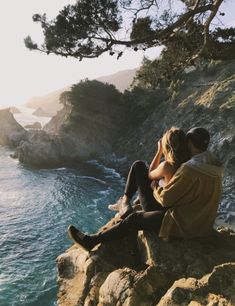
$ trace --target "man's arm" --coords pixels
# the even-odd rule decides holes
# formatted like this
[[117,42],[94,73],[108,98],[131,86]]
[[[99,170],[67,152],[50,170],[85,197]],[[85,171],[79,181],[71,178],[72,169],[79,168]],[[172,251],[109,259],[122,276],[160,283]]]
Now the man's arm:
[[163,206],[166,207],[170,207],[177,206],[182,204],[182,199],[183,197],[185,202],[185,196],[190,197],[191,196],[190,191],[193,185],[195,180],[193,176],[188,173],[188,171],[190,171],[187,166],[183,165],[182,165],[170,181],[165,187],[157,187],[154,191],[154,196],[159,203]]

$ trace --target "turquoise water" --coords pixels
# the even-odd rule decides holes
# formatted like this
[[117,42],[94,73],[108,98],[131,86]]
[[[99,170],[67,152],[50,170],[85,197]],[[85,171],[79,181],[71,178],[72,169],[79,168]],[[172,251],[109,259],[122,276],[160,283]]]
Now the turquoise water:
[[71,245],[66,233],[66,229],[69,224],[73,224],[85,231],[94,232],[114,214],[107,209],[107,205],[118,197],[123,189],[123,180],[118,173],[94,162],[78,165],[77,169],[60,168],[56,169],[34,169],[24,166],[9,157],[10,150],[0,146],[0,270],[0,306],[30,306],[49,306],[56,305],[56,269],[55,258]]

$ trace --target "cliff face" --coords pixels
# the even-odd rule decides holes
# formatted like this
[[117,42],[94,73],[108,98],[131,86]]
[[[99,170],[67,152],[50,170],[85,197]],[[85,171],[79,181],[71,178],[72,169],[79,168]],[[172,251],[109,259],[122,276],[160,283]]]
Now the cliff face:
[[[235,289],[234,285],[235,265],[235,235],[223,229],[215,232],[214,236],[203,239],[162,241],[152,234],[140,232],[138,238],[138,247],[134,242],[133,237],[126,237],[123,241],[100,245],[93,250],[89,254],[79,247],[75,245],[58,257],[58,281],[59,285],[58,302],[59,306],[92,305],[108,305],[142,306],[157,305],[163,306],[198,305],[235,305]],[[156,150],[155,143],[167,129],[173,125],[181,127],[186,131],[193,126],[201,126],[207,128],[211,135],[211,148],[225,164],[224,192],[221,207],[231,211],[235,211],[235,192],[234,188],[235,180],[235,94],[235,60],[224,63],[212,63],[200,66],[193,72],[183,75],[171,85],[170,91],[163,98],[162,91],[156,90],[156,105],[148,115],[142,124],[133,129],[123,125],[119,137],[115,139],[112,150],[116,153],[118,157],[126,156],[130,162],[137,159],[151,160]],[[113,219],[110,223],[118,221]]]
[[[133,236],[128,236],[120,242],[113,242],[97,246],[89,253],[75,245],[57,258],[59,291],[58,294],[58,306],[93,305],[106,306],[123,305],[127,306],[172,305],[235,305],[234,279],[235,271],[235,235],[225,230],[215,231],[214,236],[202,239],[162,241],[155,234],[139,232],[137,245]],[[107,226],[118,221],[114,219]]]
[[134,129],[128,129],[128,131],[120,136],[114,149],[118,156],[126,155],[131,162],[137,159],[142,159],[150,162],[155,154],[157,141],[167,129],[173,126],[181,127],[185,131],[196,126],[201,126],[209,130],[211,137],[211,144],[209,149],[216,153],[224,164],[224,190],[221,208],[225,208],[235,212],[235,204],[234,200],[235,196],[235,94],[235,61],[227,61],[225,62],[212,62],[208,64],[199,65],[197,69],[190,73],[181,75],[178,80],[171,84],[168,92],[172,95],[170,98],[166,95],[164,100],[158,98],[158,90],[156,90],[156,105],[142,124]]
[[28,139],[20,144],[17,149],[17,155],[20,161],[26,163],[37,166],[55,166],[63,164],[71,164],[95,158],[102,158],[108,160],[112,154],[112,144],[118,129],[107,116],[97,115],[81,114],[74,110],[72,112],[70,107],[66,107],[57,113],[44,128],[43,131],[39,131],[31,133]]
[[26,140],[28,136],[28,132],[14,119],[14,117],[9,108],[8,109],[0,110],[0,145],[8,145],[14,147],[18,145],[21,141],[22,140]]
[[180,75],[177,80],[171,83],[169,88],[167,88],[168,95],[162,96],[160,89],[155,92],[156,99],[151,111],[141,125],[134,129],[130,128],[126,133],[122,133],[115,148],[116,152],[122,155],[126,155],[132,160],[142,158],[149,161],[152,159],[156,149],[156,142],[168,128],[174,125],[182,128],[186,131],[190,128],[196,126],[201,126],[207,128],[211,135],[211,149],[216,150],[220,158],[225,162],[225,166],[227,173],[231,172],[235,173],[231,166],[234,165],[235,128],[235,61],[228,61],[226,62],[214,62],[200,66],[193,72]]
[[[228,61],[224,62],[214,62],[199,64],[196,70],[182,74],[170,84],[169,88],[153,90],[152,95],[155,99],[151,106],[151,110],[144,113],[144,120],[138,124],[134,123],[136,119],[129,111],[129,118],[126,114],[131,105],[126,104],[125,109],[115,110],[110,114],[121,118],[113,120],[111,116],[99,114],[82,114],[67,107],[58,112],[47,125],[42,132],[35,133],[26,141],[22,142],[17,151],[20,161],[40,166],[51,166],[72,163],[79,161],[95,158],[106,162],[113,161],[114,152],[118,158],[125,157],[129,164],[138,158],[150,162],[156,150],[156,142],[168,128],[174,125],[183,128],[186,132],[190,127],[199,126],[207,128],[211,135],[211,148],[224,163],[225,168],[224,185],[224,191],[221,208],[224,208],[235,211],[234,199],[235,195],[235,101],[235,61]],[[123,121],[121,117],[126,117]]]
[[[59,134],[61,145],[66,147],[67,142],[72,144],[68,148],[74,147],[72,156],[83,159],[89,158],[95,156],[105,160],[114,153],[119,157],[125,156],[130,162],[137,159],[142,159],[150,162],[155,152],[156,148],[155,143],[167,129],[174,125],[182,128],[186,131],[193,126],[202,126],[208,129],[211,135],[211,149],[216,152],[225,164],[225,174],[234,177],[235,171],[235,155],[234,151],[235,147],[235,134],[234,130],[235,122],[235,61],[227,61],[225,62],[212,62],[208,64],[199,65],[195,71],[183,74],[171,84],[169,88],[156,90],[152,94],[155,98],[155,102],[151,106],[151,111],[146,112],[144,121],[137,125],[135,123],[135,119],[130,112],[128,117],[124,121],[118,120],[114,122],[107,116],[88,114],[80,114],[76,111],[72,110],[67,107],[59,111],[57,114],[44,129],[47,134]],[[125,108],[114,112],[120,117],[125,117],[130,106],[126,104]],[[27,154],[27,145],[23,144],[25,148],[21,150],[22,156]],[[34,146],[31,141],[30,146]],[[70,156],[69,151],[66,155]],[[49,156],[50,149],[47,154]],[[27,162],[27,158],[23,159]],[[65,162],[62,158],[61,162]]]

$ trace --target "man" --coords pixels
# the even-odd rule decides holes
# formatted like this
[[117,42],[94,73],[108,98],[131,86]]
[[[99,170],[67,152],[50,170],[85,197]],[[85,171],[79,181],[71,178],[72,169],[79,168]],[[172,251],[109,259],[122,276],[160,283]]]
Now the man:
[[197,127],[188,131],[186,137],[191,155],[191,159],[182,165],[168,185],[163,188],[159,187],[154,190],[154,195],[157,201],[164,207],[170,207],[165,214],[160,231],[159,236],[167,238],[172,236],[188,238],[193,237],[198,237],[208,235],[212,230],[217,211],[222,189],[222,165],[207,149],[210,139],[208,131],[202,128]]
[[[221,164],[207,149],[210,138],[208,131],[203,128],[197,127],[188,131],[186,135],[186,139],[191,155],[191,159],[180,167],[167,185],[163,187],[156,187],[153,192],[157,204],[164,208],[163,210],[133,213],[119,223],[104,231],[93,235],[85,235],[73,226],[69,226],[68,231],[69,236],[86,250],[91,250],[96,244],[110,241],[124,237],[129,231],[148,230],[155,230],[163,238],[175,237],[188,238],[205,236],[211,233],[216,215],[222,188],[222,168]],[[137,162],[136,166],[143,167],[143,164]]]

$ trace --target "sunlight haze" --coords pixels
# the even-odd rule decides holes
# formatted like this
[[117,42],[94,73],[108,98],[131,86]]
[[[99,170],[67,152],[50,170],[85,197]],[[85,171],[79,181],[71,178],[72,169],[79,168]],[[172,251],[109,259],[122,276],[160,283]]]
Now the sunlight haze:
[[[76,2],[69,0],[60,0],[52,1],[44,0],[38,1],[26,0],[20,1],[15,0],[11,1],[5,1],[1,3],[0,20],[1,50],[0,53],[0,78],[1,82],[0,101],[0,106],[24,104],[27,100],[34,96],[38,96],[47,94],[53,91],[78,82],[78,81],[87,77],[91,79],[102,76],[115,73],[122,70],[135,68],[140,65],[144,54],[152,59],[159,55],[159,48],[154,48],[145,52],[140,52],[128,51],[118,60],[106,54],[101,56],[97,59],[84,59],[81,63],[79,60],[71,58],[64,58],[53,55],[46,55],[36,51],[29,51],[24,45],[24,38],[29,34],[35,42],[42,42],[42,31],[40,25],[33,22],[31,17],[36,13],[46,13],[49,18],[53,18],[64,5]],[[226,2],[227,20],[233,25],[234,21],[232,14],[235,8],[235,4],[231,0]]]

